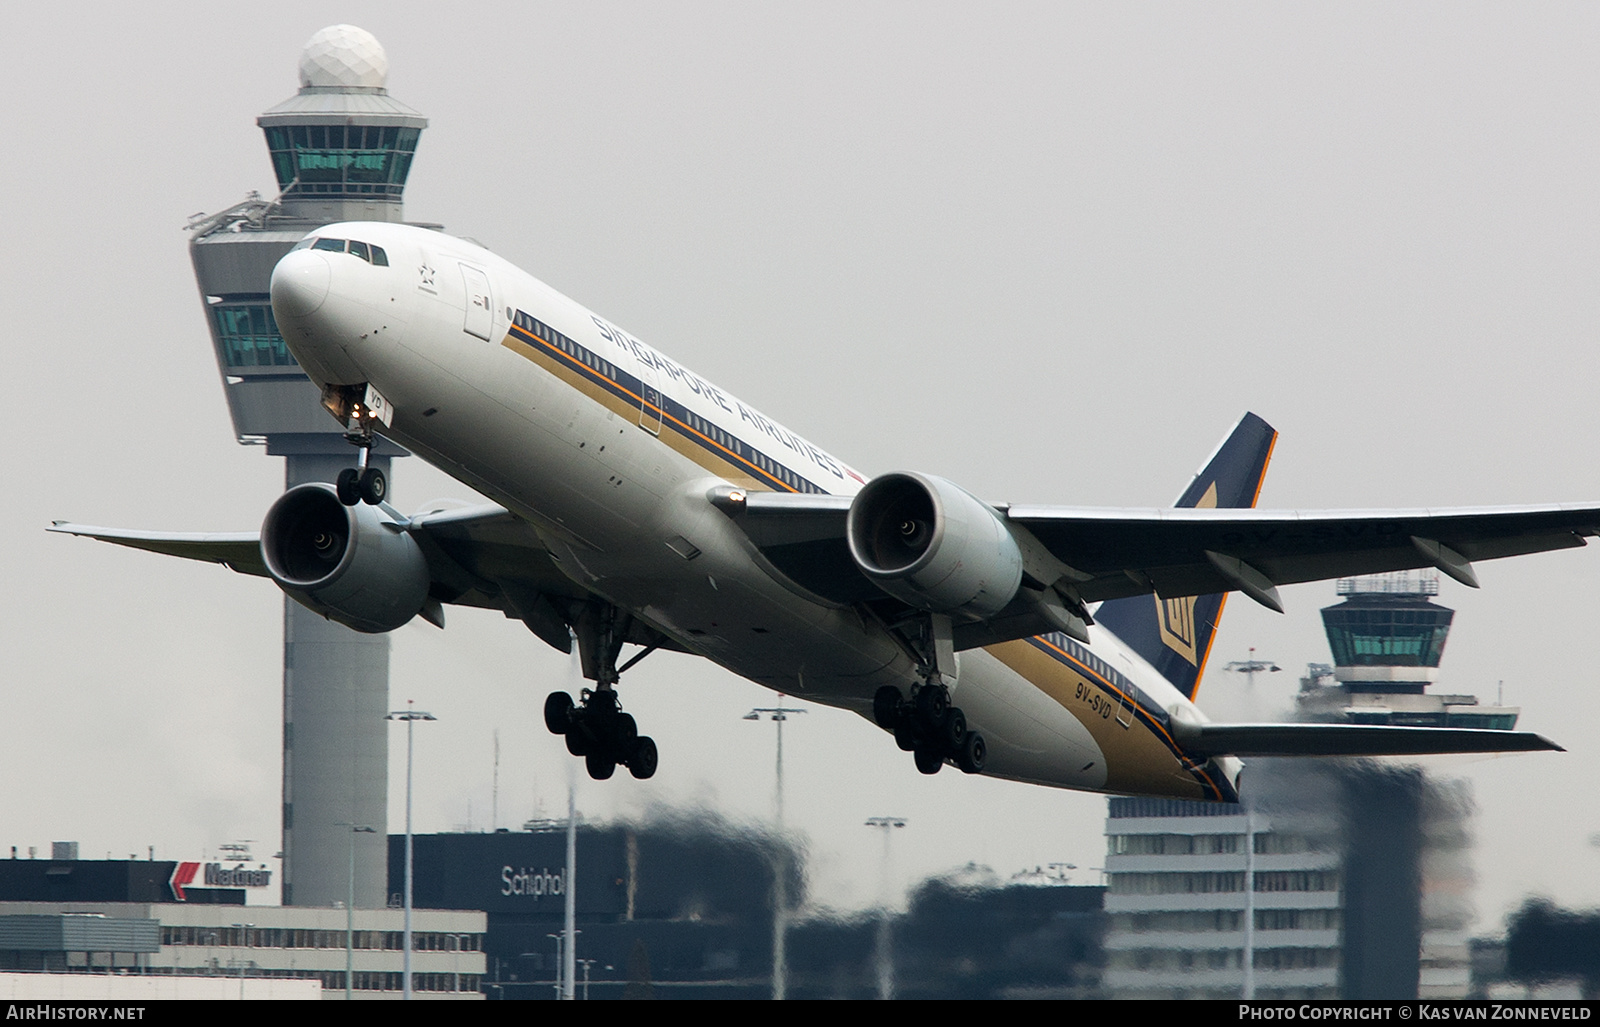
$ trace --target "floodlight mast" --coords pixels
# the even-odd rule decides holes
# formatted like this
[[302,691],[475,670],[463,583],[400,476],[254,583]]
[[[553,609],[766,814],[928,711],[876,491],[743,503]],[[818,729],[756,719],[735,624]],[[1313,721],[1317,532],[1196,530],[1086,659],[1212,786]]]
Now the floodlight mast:
[[773,969],[772,974],[772,998],[776,1001],[785,1000],[787,987],[786,942],[786,925],[788,913],[786,841],[784,837],[783,732],[783,724],[791,714],[806,714],[806,709],[783,706],[784,693],[779,693],[779,705],[771,708],[754,708],[741,719],[758,722],[766,714],[776,725],[776,763],[774,805],[777,836],[774,863]]
[[883,837],[883,852],[880,870],[880,914],[876,943],[878,998],[886,1001],[893,998],[894,985],[892,949],[892,926],[889,898],[889,848],[892,829],[906,827],[906,821],[903,817],[887,816],[869,817],[865,822],[865,826],[881,830]]
[[375,834],[375,829],[366,825],[357,825],[344,820],[334,825],[349,828],[350,834],[350,851],[348,889],[346,902],[347,920],[346,942],[347,958],[345,981],[345,1001],[353,1001],[353,911],[355,903],[355,837],[356,833]]
[[405,839],[405,866],[403,944],[403,999],[410,1000],[413,994],[412,958],[413,944],[412,925],[414,857],[412,824],[414,725],[417,721],[437,721],[436,717],[426,712],[413,709],[413,700],[408,700],[407,709],[389,713],[385,719],[405,722],[407,731],[406,816]]

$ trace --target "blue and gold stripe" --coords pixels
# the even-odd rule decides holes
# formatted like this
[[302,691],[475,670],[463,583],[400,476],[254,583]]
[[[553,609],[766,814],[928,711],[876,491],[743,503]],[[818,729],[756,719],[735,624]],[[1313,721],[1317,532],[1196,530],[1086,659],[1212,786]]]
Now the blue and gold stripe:
[[642,419],[660,416],[663,430],[669,430],[701,452],[729,463],[761,485],[776,491],[827,494],[825,490],[775,457],[692,410],[625,369],[524,311],[516,310],[509,337],[556,362],[560,366],[623,405]]

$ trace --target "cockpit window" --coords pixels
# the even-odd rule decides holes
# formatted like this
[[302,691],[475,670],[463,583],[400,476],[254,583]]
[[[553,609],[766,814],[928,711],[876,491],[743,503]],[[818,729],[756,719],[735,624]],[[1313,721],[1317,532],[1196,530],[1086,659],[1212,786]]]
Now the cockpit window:
[[296,243],[292,248],[291,252],[310,248],[316,240],[308,236]]
[[308,248],[330,252],[346,252],[377,266],[389,266],[386,252],[380,247],[359,241],[328,238],[310,238],[302,240],[294,246],[293,251]]

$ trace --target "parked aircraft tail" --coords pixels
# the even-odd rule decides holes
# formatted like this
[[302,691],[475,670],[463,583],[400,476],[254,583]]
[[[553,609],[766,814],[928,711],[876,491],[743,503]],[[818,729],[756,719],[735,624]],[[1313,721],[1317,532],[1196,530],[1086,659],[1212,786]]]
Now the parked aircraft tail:
[[[1094,615],[1096,622],[1142,656],[1192,702],[1195,698],[1227,596],[1223,593],[1193,597],[1136,596],[1105,601]],[[1278,433],[1259,416],[1246,412],[1173,505],[1182,508],[1247,508],[1255,506]]]

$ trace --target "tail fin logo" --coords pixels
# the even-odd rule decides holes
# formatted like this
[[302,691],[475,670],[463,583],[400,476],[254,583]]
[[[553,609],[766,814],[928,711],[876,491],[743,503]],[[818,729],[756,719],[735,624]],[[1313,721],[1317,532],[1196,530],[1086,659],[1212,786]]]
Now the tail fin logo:
[[1175,599],[1163,599],[1156,597],[1156,603],[1161,642],[1185,659],[1191,666],[1198,666],[1194,611],[1197,597],[1186,597]]
[[[1163,644],[1183,658],[1192,666],[1198,667],[1197,634],[1195,612],[1197,597],[1186,597],[1170,599],[1155,598],[1160,637]],[[1218,499],[1217,488],[1214,480],[1195,504],[1195,508],[1216,508]]]

